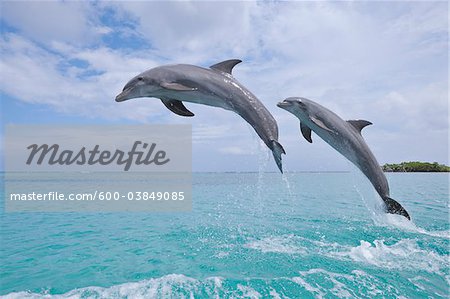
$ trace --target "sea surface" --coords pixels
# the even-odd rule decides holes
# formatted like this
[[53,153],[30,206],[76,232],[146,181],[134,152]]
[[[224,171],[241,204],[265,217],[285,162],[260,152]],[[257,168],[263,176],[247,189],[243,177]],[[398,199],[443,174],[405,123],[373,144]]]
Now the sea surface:
[[[449,174],[429,173],[397,173],[387,174],[391,189],[391,196],[402,204],[413,218],[411,222],[400,216],[381,213],[379,199],[366,179],[357,171],[338,173],[288,173],[283,176],[277,173],[193,173],[193,212],[147,212],[83,213],[79,212],[31,213],[1,213],[0,294],[2,298],[448,298],[450,282]],[[2,208],[5,199],[2,191]]]

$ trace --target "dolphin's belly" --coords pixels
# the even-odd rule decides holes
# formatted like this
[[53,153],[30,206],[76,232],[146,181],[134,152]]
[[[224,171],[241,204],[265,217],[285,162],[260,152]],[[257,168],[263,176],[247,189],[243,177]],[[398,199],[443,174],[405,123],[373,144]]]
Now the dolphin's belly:
[[[372,184],[381,197],[389,196],[389,188],[387,180],[375,157],[367,145],[362,137],[355,134],[335,133],[330,133],[322,131],[318,135],[356,166],[359,168]],[[340,132],[345,130],[339,130]]]
[[184,84],[197,90],[193,91],[180,91],[169,92],[173,95],[167,95],[178,100],[222,108],[228,110],[233,110],[237,112],[235,108],[237,102],[246,102],[245,95],[242,91],[246,89],[242,87],[233,78],[229,78],[213,71],[201,69],[195,72],[183,73],[182,75]]
[[190,91],[192,92],[180,93],[172,97],[178,100],[188,102],[210,106],[222,108],[228,110],[233,110],[233,108],[227,100],[221,97],[214,94],[205,93],[200,91]]
[[176,92],[175,91],[172,98],[183,101],[218,107],[235,112],[247,121],[255,130],[260,137],[266,144],[270,144],[270,140],[278,140],[278,128],[275,119],[260,101],[247,89],[231,76],[227,76],[214,71],[203,69],[196,69],[196,72],[183,73],[184,79],[188,86],[198,89],[194,91]]

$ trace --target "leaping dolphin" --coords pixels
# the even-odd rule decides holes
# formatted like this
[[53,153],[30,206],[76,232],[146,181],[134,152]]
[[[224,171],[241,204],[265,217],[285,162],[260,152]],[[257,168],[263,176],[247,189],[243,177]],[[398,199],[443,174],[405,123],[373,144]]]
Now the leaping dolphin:
[[403,216],[410,220],[408,212],[396,201],[390,197],[389,190],[389,186],[386,178],[375,157],[361,135],[361,131],[365,126],[373,124],[365,120],[353,120],[345,121],[328,109],[308,99],[296,97],[290,97],[277,104],[277,106],[290,112],[300,119],[300,125],[301,133],[308,142],[312,143],[311,135],[311,131],[313,131],[340,153],[358,167],[370,181],[385,203],[385,208],[387,213],[398,214]]
[[168,109],[178,115],[188,117],[195,115],[183,105],[182,101],[217,107],[233,111],[239,115],[251,125],[259,136],[272,151],[277,165],[282,173],[281,153],[285,154],[283,147],[278,141],[278,126],[272,115],[256,97],[233,77],[231,73],[234,66],[243,61],[235,59],[214,64],[209,69],[187,64],[166,65],[153,68],[138,75],[129,81],[115,100],[120,102],[134,98],[145,97],[152,97],[159,98]]

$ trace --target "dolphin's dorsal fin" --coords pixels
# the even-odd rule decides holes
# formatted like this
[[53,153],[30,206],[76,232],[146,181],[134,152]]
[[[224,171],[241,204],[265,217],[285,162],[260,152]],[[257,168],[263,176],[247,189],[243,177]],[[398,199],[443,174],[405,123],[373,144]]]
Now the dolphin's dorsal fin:
[[230,74],[232,73],[232,69],[233,69],[235,65],[236,65],[243,61],[237,59],[233,59],[224,61],[221,62],[210,66],[210,68],[216,70]]
[[162,103],[171,111],[176,114],[181,116],[190,117],[194,116],[194,113],[193,113],[186,108],[181,101],[170,99],[164,98],[160,100],[162,101]]
[[348,120],[347,122],[353,126],[358,132],[362,132],[360,131],[365,127],[369,125],[372,125],[372,123],[368,121],[364,120]]
[[311,133],[311,129],[305,125],[301,122],[300,123],[300,129],[303,136],[309,143],[312,143]]

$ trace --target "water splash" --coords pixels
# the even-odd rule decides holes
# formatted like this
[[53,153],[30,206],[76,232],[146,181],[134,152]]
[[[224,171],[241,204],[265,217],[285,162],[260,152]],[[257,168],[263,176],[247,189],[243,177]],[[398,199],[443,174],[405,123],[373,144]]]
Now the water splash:
[[372,243],[362,240],[360,241],[360,245],[350,249],[348,255],[352,260],[369,264],[374,265],[378,267],[392,269],[413,269],[442,275],[444,270],[449,266],[448,255],[439,255],[438,253],[428,250],[422,249],[415,240],[407,239],[403,239],[391,245],[387,245],[384,240],[374,240],[372,246]]
[[349,162],[351,170],[350,172],[353,183],[354,188],[361,198],[361,199],[369,212],[372,219],[376,224],[379,220],[382,216],[386,214],[384,210],[384,204],[381,198],[374,189],[369,180],[362,174],[358,168]]
[[[354,270],[347,274],[342,273],[338,273],[321,268],[314,268],[307,271],[300,271],[299,276],[291,278],[293,282],[301,286],[316,298],[361,298],[359,297],[369,298],[385,296],[389,294],[393,297],[401,298],[399,295],[399,291],[393,286],[389,285],[382,281],[361,270]],[[365,294],[360,293],[361,287],[359,286],[364,286]],[[359,290],[355,291],[355,286],[358,286]]]
[[258,143],[258,150],[257,148],[258,156],[258,176],[257,191],[257,195],[256,199],[260,201],[261,201],[261,195],[264,185],[264,173],[267,167],[268,162],[270,157],[269,152],[269,150],[267,149],[265,144],[261,141],[259,142]]
[[308,249],[304,247],[297,244],[298,242],[297,238],[293,235],[284,235],[282,236],[270,236],[262,239],[256,240],[251,241],[243,245],[243,247],[251,249],[257,250],[263,253],[273,253],[296,254],[306,254]]
[[[252,278],[244,280],[227,279],[220,277],[211,277],[201,280],[180,274],[171,274],[158,278],[134,282],[130,282],[109,287],[98,287],[94,286],[74,289],[63,294],[33,293],[25,291],[7,294],[6,298],[34,299],[39,298],[59,299],[68,298],[75,299],[84,298],[198,298],[294,298],[293,296],[300,298],[309,298],[313,296],[317,298],[329,298],[330,296],[339,298],[368,297],[381,294],[398,295],[398,291],[384,282],[360,270],[354,270],[347,274],[338,273],[319,268],[315,268],[307,271],[300,271],[297,277],[276,277],[268,279],[260,278]],[[364,290],[355,291],[355,284],[361,284],[365,286]]]
[[399,229],[403,231],[417,233],[435,237],[450,238],[450,230],[438,231],[429,231],[423,228],[419,227],[414,223],[414,219],[410,220],[400,215],[386,213],[384,209],[384,204],[381,198],[367,179],[356,167],[352,166],[352,177],[354,185],[354,188],[359,195],[368,210],[375,225]]
[[382,215],[378,215],[375,219],[375,224],[379,226],[383,226],[396,228],[406,232],[416,233],[430,236],[435,237],[450,239],[450,230],[436,231],[429,231],[416,225],[413,220],[409,220],[404,217],[400,215],[391,214],[383,213]]
[[417,233],[442,238],[450,238],[450,230],[438,231],[429,231],[416,225],[414,222],[414,218],[410,220],[400,215],[386,213],[384,209],[384,204],[381,198],[367,179],[356,167],[353,167],[352,176],[354,183],[354,188],[360,196],[365,205],[368,210],[375,225],[385,227],[395,228],[407,232]]
[[337,260],[358,262],[362,264],[371,265],[381,268],[392,269],[404,269],[418,271],[423,271],[440,275],[443,275],[450,263],[448,254],[439,253],[422,245],[416,239],[403,239],[391,244],[383,240],[376,239],[372,241],[360,240],[360,245],[354,246],[343,244],[314,240],[291,234],[286,235],[270,236],[256,240],[249,240],[243,247],[259,251],[265,254],[269,253],[286,254],[292,256],[299,255],[303,258],[315,255],[326,256]]
[[384,211],[384,204],[381,198],[375,191],[370,194],[364,193],[359,189],[357,185],[354,185],[355,190],[357,191],[368,210],[375,225],[385,227],[395,228],[407,232],[422,234],[430,236],[450,239],[450,230],[436,231],[429,231],[416,225],[413,220],[415,219],[409,220],[403,216],[395,214],[389,214]]
[[130,282],[109,287],[98,287],[94,286],[75,289],[63,294],[43,294],[27,292],[26,291],[13,293],[8,294],[6,298],[16,299],[57,298],[62,299],[65,298],[77,299],[86,298],[192,298],[197,294],[203,292],[207,297],[214,298],[220,298],[220,293],[222,290],[222,283],[223,279],[220,277],[210,277],[202,281],[180,274],[170,274],[162,277],[135,282]]
[[290,184],[288,177],[286,173],[283,173],[282,175],[282,179],[285,184],[288,191],[289,196],[292,196],[293,194]]

